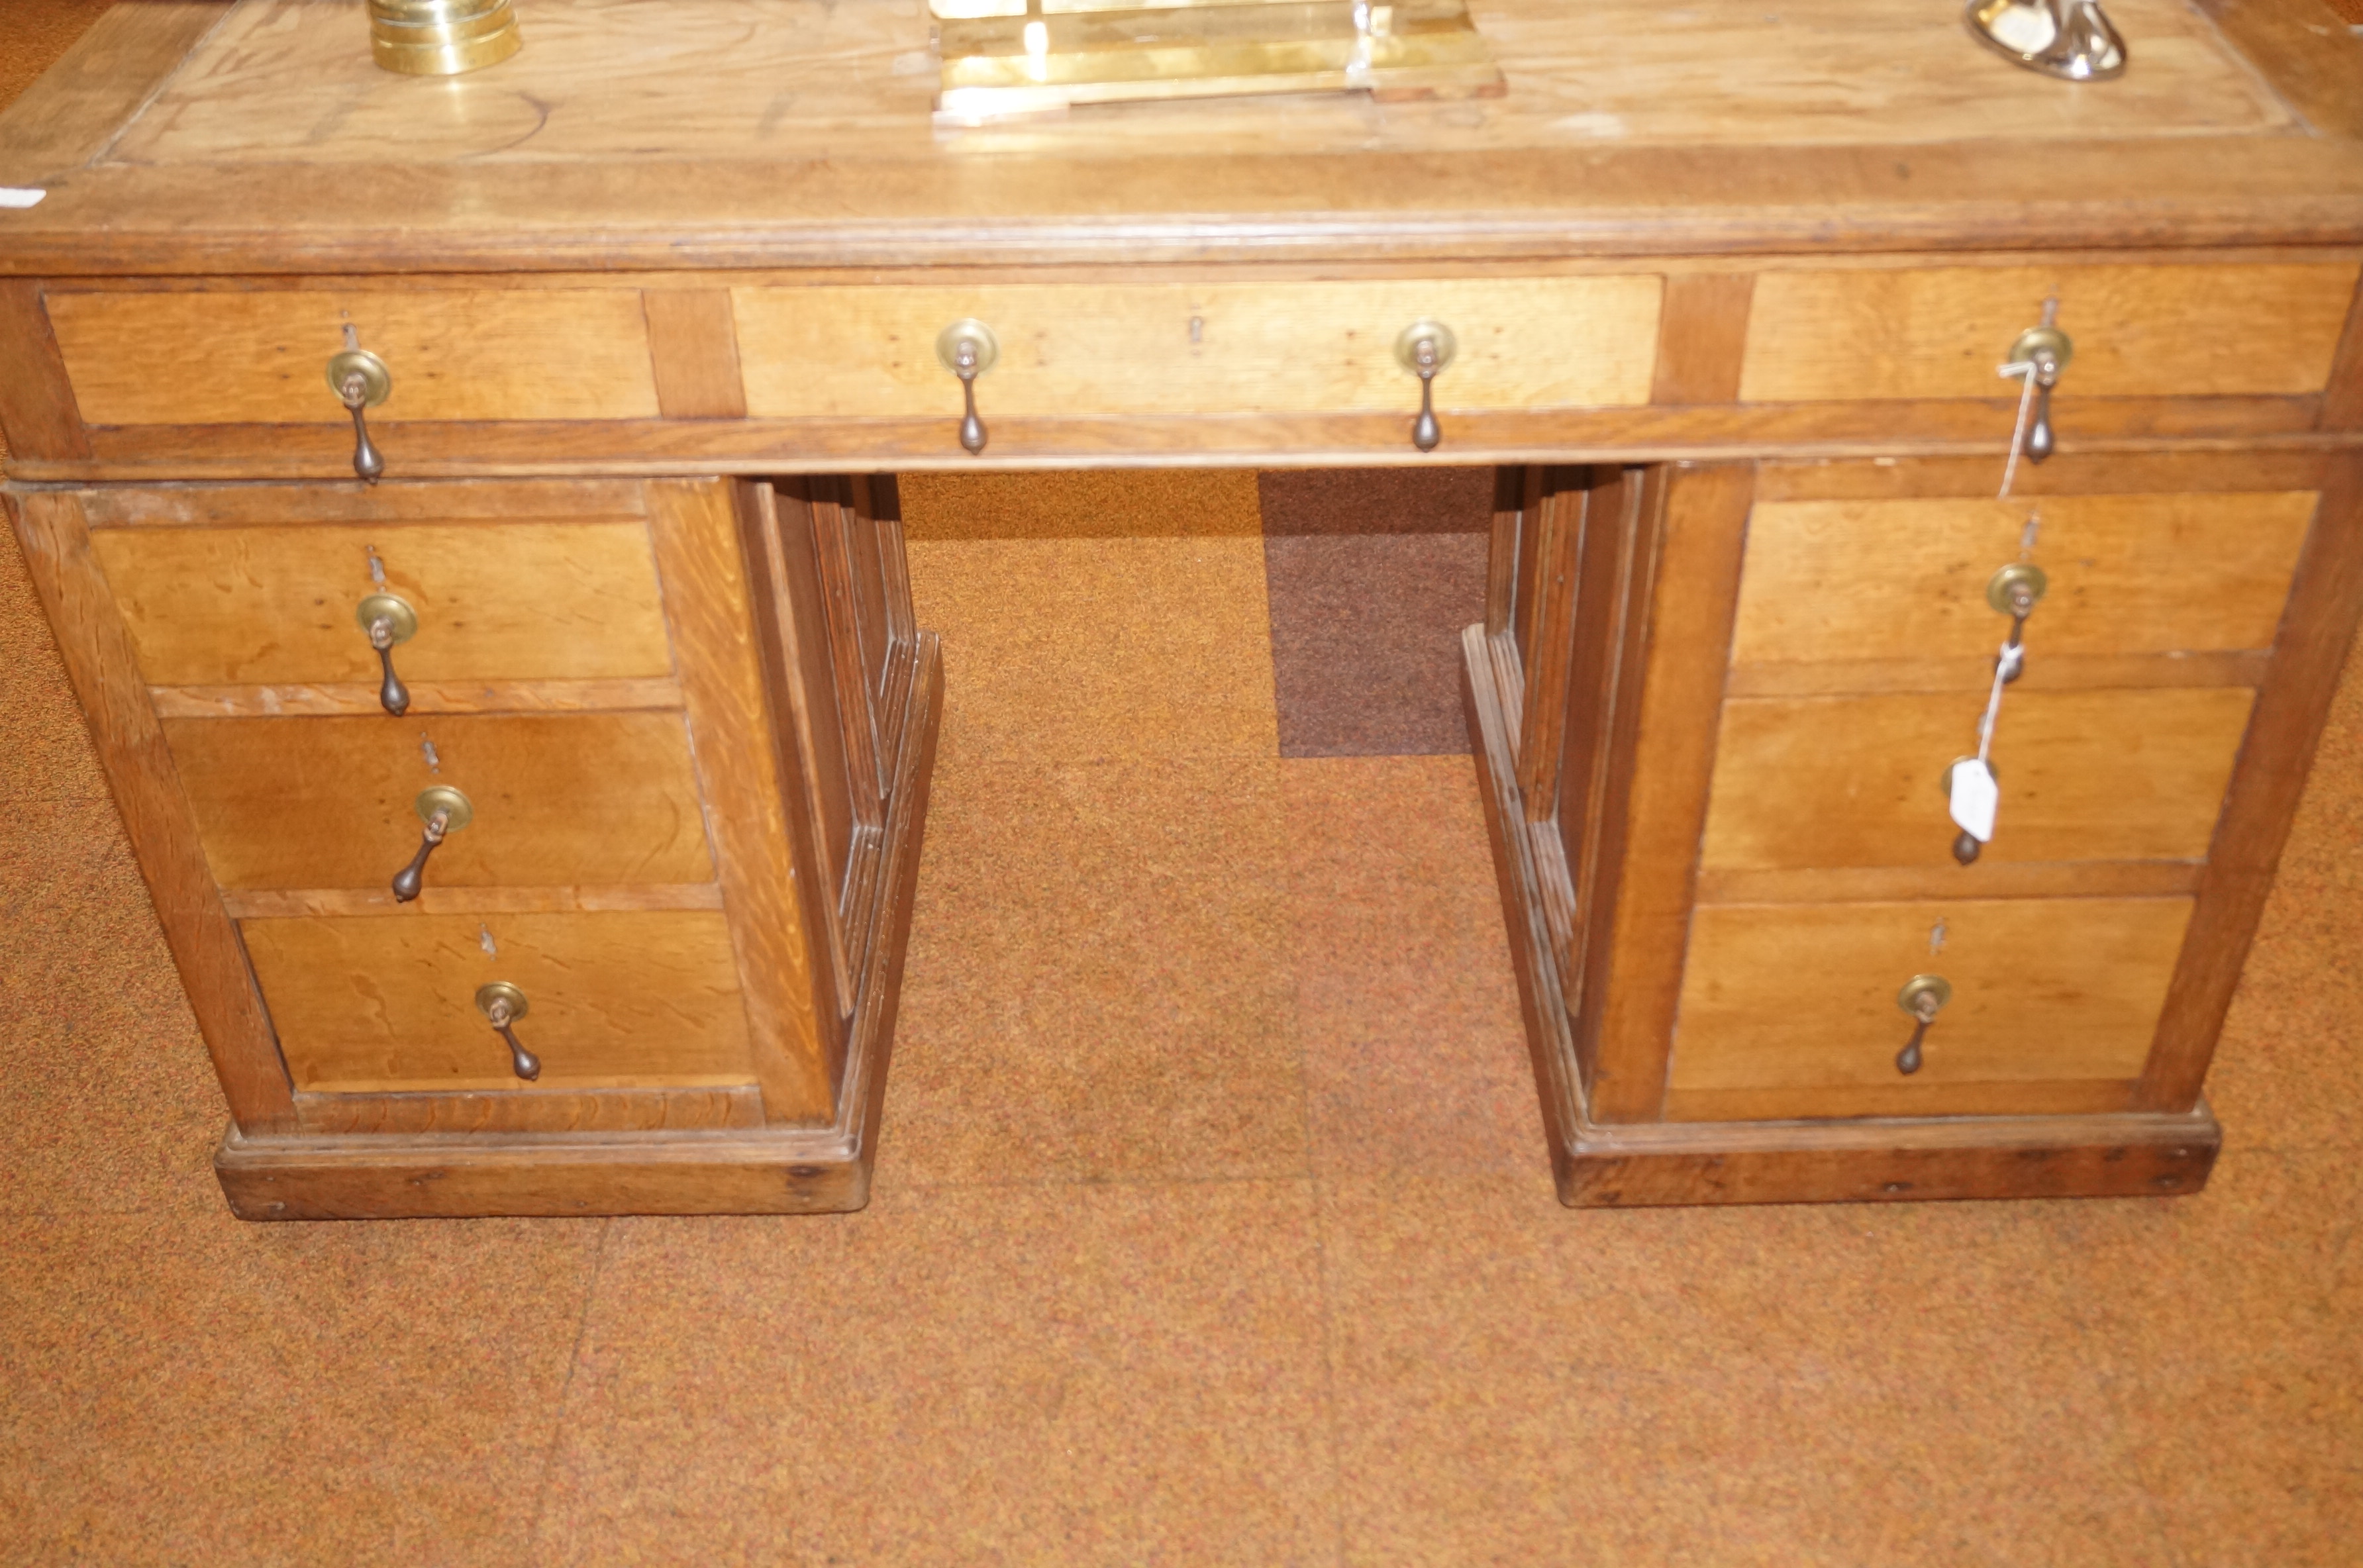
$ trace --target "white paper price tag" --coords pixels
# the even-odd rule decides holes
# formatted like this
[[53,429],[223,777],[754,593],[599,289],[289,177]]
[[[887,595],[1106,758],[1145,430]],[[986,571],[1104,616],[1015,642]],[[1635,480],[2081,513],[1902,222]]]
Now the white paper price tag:
[[1950,780],[1950,816],[1955,824],[1981,843],[1990,842],[1994,829],[1999,796],[1998,785],[1985,761],[1967,758],[1952,767]]

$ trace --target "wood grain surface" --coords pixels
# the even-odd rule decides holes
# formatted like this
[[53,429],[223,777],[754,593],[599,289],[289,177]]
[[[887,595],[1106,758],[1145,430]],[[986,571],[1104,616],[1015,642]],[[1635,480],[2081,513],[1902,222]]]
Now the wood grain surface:
[[[404,677],[411,699],[406,717],[448,713],[619,711],[681,708],[682,700],[678,683],[671,679],[466,681],[416,681]],[[378,684],[372,681],[332,684],[150,687],[149,695],[160,718],[380,715],[383,710]]]
[[[417,721],[374,717],[168,720],[162,724],[215,878],[227,889],[381,889],[414,855],[422,835],[414,799],[431,784],[459,789],[471,802],[474,819],[435,850],[424,877],[428,887],[568,887],[586,884],[708,882],[715,875],[682,714],[438,715]],[[422,743],[431,743],[438,760],[430,767]]]
[[[1955,834],[1941,778],[1955,758],[1975,754],[1982,695],[1942,692],[1828,698],[1731,700],[1723,711],[1700,862],[1711,869],[1951,866]],[[2005,692],[1991,757],[2002,790],[1997,829],[1974,866],[1958,868],[1964,894],[1976,890],[1980,867],[2015,861],[2202,860],[2206,855],[2256,695],[2247,689],[2172,689]]]
[[10,495],[6,500],[31,576],[86,720],[170,950],[237,1126],[262,1133],[287,1132],[294,1123],[291,1083],[237,930],[223,908],[172,755],[140,684],[132,646],[91,548],[79,496],[50,492]]
[[299,1134],[307,1138],[361,1134],[375,1137],[451,1134],[649,1132],[754,1128],[762,1125],[761,1099],[752,1085],[720,1088],[546,1089],[519,1085],[514,1088],[355,1094],[299,1092],[296,1099]]
[[[1669,1085],[1675,1090],[1856,1086],[1936,1089],[1950,1084],[2062,1080],[2131,1082],[2141,1075],[2193,904],[2187,899],[1989,900],[1968,898],[1910,903],[1701,907],[1693,922]],[[1895,1004],[1899,988],[1923,972],[1947,978],[1954,993],[1925,1033],[1923,1067],[1903,1085],[1894,1059],[1914,1033],[1914,1021]],[[1803,1092],[1784,1109],[1758,1108],[1761,1117],[1824,1115]],[[1986,1100],[1984,1114],[2055,1110],[2057,1106]],[[1930,1094],[1925,1114],[1958,1109]]]
[[7,454],[61,459],[87,458],[90,450],[79,411],[45,309],[41,286],[36,282],[15,280],[0,283],[0,436],[5,436]]
[[[752,1083],[745,1012],[726,922],[716,911],[430,916],[399,920],[320,918],[246,920],[239,925],[298,1089],[317,1093],[520,1089],[506,1047],[472,1000],[487,981],[507,980],[526,993],[530,1010],[515,1026],[520,1042],[542,1059],[539,1088],[720,1087]],[[487,933],[498,952],[483,950]]]
[[2000,568],[2025,559],[2045,570],[2048,589],[2025,627],[2029,669],[2058,655],[2124,656],[2270,648],[2316,500],[2306,491],[2249,494],[2046,497],[2040,500],[1937,499],[1870,502],[1759,502],[1752,513],[1732,652],[1734,666],[1792,661],[1983,659],[1988,666],[2011,625],[1985,599],[1988,581]]
[[1421,318],[1440,321],[1457,336],[1458,354],[1434,382],[1439,411],[1632,405],[1648,401],[1661,283],[1655,276],[1333,282],[1280,282],[1148,285],[979,284],[971,286],[733,289],[750,414],[759,417],[940,415],[949,431],[961,416],[960,387],[935,355],[938,331],[962,317],[983,320],[1000,341],[999,362],[977,381],[983,418],[1124,414],[1400,412],[1407,425],[1419,404],[1417,381],[1393,358],[1398,333]]
[[690,738],[747,1010],[749,1056],[772,1123],[826,1124],[836,1114],[848,1041],[836,1018],[821,1019],[815,992],[815,948],[798,906],[781,739],[765,685],[735,487],[724,480],[650,483],[648,488],[649,524],[671,634],[678,656]]
[[642,294],[659,405],[665,418],[740,418],[747,413],[729,292],[724,288],[650,289]]
[[1754,476],[1749,467],[1731,465],[1676,469],[1636,525],[1647,533],[1630,571],[1636,600],[1625,615],[1627,650],[1618,703],[1614,785],[1607,793],[1595,852],[1602,856],[1586,966],[1587,992],[1599,998],[1582,1025],[1595,1031],[1590,1114],[1603,1122],[1653,1119],[1659,1114],[1680,991],[1701,840],[1717,762],[1714,715],[1721,701]]
[[2064,422],[2081,398],[2318,392],[2325,386],[2357,275],[2353,263],[2316,265],[2086,266],[1770,272],[1758,279],[1739,390],[1743,402],[1787,402],[1990,396],[2014,338],[2039,320],[2047,298],[2058,299],[2058,323],[2075,345],[2054,402]]
[[[325,379],[326,361],[343,348],[347,324],[392,372],[392,395],[370,414],[372,424],[424,421],[645,419],[660,414],[639,294],[618,289],[538,291],[458,288],[430,292],[355,289],[50,293],[49,313],[84,418],[92,425],[349,424],[349,415]],[[205,366],[200,376],[159,376],[159,355]],[[399,445],[388,448],[390,465],[400,463]]]
[[93,545],[113,586],[150,684],[173,686],[377,683],[380,663],[355,613],[361,599],[380,591],[402,598],[417,613],[417,635],[391,650],[405,682],[579,680],[671,677],[671,661],[645,525],[634,519],[610,522],[249,527],[128,528],[97,531]]

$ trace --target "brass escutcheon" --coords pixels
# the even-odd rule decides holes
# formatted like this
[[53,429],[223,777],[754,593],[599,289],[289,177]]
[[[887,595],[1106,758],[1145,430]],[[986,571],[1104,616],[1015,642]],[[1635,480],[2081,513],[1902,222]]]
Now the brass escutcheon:
[[[2047,576],[2040,568],[2025,563],[2014,563],[1998,569],[1989,580],[1985,596],[1991,607],[1999,613],[2015,618],[2029,611],[2042,600],[2047,591]],[[2022,588],[2027,600],[2024,611],[2015,601]]]
[[489,1018],[494,1017],[494,1005],[496,1001],[507,1003],[507,1019],[513,1021],[527,1014],[530,1006],[526,996],[518,987],[507,981],[491,981],[480,987],[474,994],[474,1004]]
[[[1457,340],[1451,330],[1441,323],[1423,318],[1403,328],[1394,344],[1394,356],[1402,368],[1414,375],[1438,373],[1451,362],[1457,351]],[[1423,366],[1419,350],[1423,340],[1432,345],[1433,361]]]
[[1934,1018],[1949,1001],[1953,991],[1949,982],[1941,976],[1923,974],[1913,976],[1897,993],[1896,1003],[1900,1010],[1915,1019],[1924,1022]]
[[935,347],[942,366],[958,376],[963,370],[960,350],[964,344],[970,347],[972,360],[968,368],[973,375],[982,375],[993,368],[998,358],[997,339],[989,326],[974,318],[964,318],[948,325],[938,336]]
[[362,408],[375,407],[384,403],[391,393],[392,375],[384,361],[369,350],[349,347],[332,356],[327,362],[326,380],[338,399],[350,406],[348,383],[357,383]]
[[387,624],[390,643],[397,645],[406,642],[416,635],[418,624],[416,613],[408,602],[397,596],[388,593],[374,593],[362,599],[357,607],[356,620],[366,634],[371,632],[377,622],[383,620]]
[[428,822],[439,812],[445,815],[445,833],[456,832],[467,826],[472,819],[472,806],[468,798],[457,789],[445,785],[436,785],[422,790],[414,801],[414,809],[422,822]]
[[2072,341],[2067,334],[2055,326],[2043,325],[2026,329],[2013,343],[2008,357],[2009,363],[2040,363],[2047,357],[2055,372],[2065,369],[2073,356]]

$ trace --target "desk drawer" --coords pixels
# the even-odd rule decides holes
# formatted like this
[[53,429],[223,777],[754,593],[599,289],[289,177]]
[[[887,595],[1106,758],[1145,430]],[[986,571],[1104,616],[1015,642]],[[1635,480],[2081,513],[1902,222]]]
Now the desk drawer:
[[[2193,904],[2187,898],[1924,901],[1815,906],[1703,906],[1694,912],[1672,1051],[1667,1115],[1681,1120],[1939,1113],[2001,1114],[2121,1109],[2144,1069]],[[1902,1074],[1895,1060],[1915,1029],[1896,995],[1914,976],[1941,976],[1952,992],[1926,1031],[1919,1069]]]
[[659,406],[640,293],[624,289],[511,289],[507,290],[328,291],[50,292],[49,315],[82,418],[92,426],[344,422],[349,416],[325,378],[327,360],[344,348],[347,326],[392,371],[392,395],[371,414],[371,422],[653,419]]
[[539,1058],[538,1089],[727,1087],[753,1083],[745,1011],[726,919],[718,911],[597,913],[427,915],[244,920],[241,933],[297,1089],[326,1093],[527,1089],[513,1070],[508,1050],[473,999],[488,981],[507,981],[526,996],[528,1010],[513,1026],[521,1045]]
[[1723,708],[1701,860],[1703,871],[1911,867],[1952,868],[1972,892],[1980,867],[2014,861],[2204,860],[2255,695],[2246,687],[2079,691],[2010,690],[2004,697],[1991,755],[2002,798],[1997,830],[1974,867],[1955,868],[1944,772],[1956,758],[1975,752],[1982,691],[1732,700]]
[[[1887,682],[1916,678],[1983,691],[2011,621],[1986,598],[1996,571],[2026,559],[2046,572],[2047,589],[2025,624],[2028,672],[2019,684],[2069,684],[2101,660],[2269,650],[2317,501],[2312,491],[2169,495],[2075,495],[2010,501],[1962,498],[1759,502],[1750,513],[1731,656],[1742,690],[1770,683],[1770,667],[1856,666],[1855,678]],[[1916,667],[1909,671],[1869,668],[1876,660]],[[1832,667],[1822,679],[1841,681],[1847,672]]]
[[356,612],[364,598],[388,593],[410,607],[417,630],[390,651],[405,683],[666,678],[672,668],[647,531],[638,519],[538,522],[110,528],[94,531],[93,547],[129,630],[143,678],[153,687],[363,684],[373,693],[380,678],[378,657]]
[[2059,300],[2058,324],[2074,341],[2073,358],[2058,385],[2063,406],[2080,397],[2311,394],[2324,390],[2358,271],[2354,263],[2340,264],[1875,269],[1765,272],[1756,280],[1738,392],[1742,402],[1981,398],[2014,395],[2017,383],[1998,379],[1995,370],[2020,332],[2038,322],[2047,297]]
[[715,878],[685,728],[680,712],[443,716],[406,723],[380,717],[169,720],[163,728],[215,878],[226,889],[349,889],[381,892],[419,847],[422,820],[413,803],[430,786],[456,788],[469,800],[472,819],[435,850],[425,871],[425,887],[594,888],[629,884],[704,884]]
[[747,287],[732,290],[748,412],[756,417],[959,415],[960,386],[936,358],[937,335],[954,320],[979,318],[996,335],[1000,359],[977,385],[985,416],[1067,417],[1115,414],[1401,413],[1418,406],[1416,382],[1393,357],[1398,333],[1425,317],[1452,329],[1458,354],[1435,382],[1438,408],[1470,411],[1646,404],[1650,393],[1662,284],[1654,275],[1528,279],[1180,284]]

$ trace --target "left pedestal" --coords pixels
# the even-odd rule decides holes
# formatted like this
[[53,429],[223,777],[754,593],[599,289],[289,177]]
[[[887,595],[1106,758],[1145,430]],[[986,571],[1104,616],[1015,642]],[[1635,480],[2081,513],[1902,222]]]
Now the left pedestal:
[[12,491],[10,510],[233,1115],[215,1164],[234,1210],[248,1219],[836,1210],[866,1202],[942,690],[937,643],[913,625],[892,480],[594,480],[105,487]]

